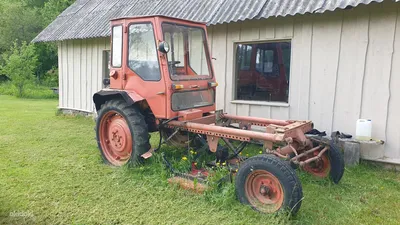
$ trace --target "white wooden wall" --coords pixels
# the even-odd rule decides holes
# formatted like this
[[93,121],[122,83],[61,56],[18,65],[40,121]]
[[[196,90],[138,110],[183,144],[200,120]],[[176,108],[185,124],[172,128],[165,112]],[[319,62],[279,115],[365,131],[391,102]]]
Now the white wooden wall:
[[[214,68],[219,85],[217,93],[217,105],[229,113],[248,116],[254,116],[278,119],[288,119],[313,120],[317,129],[329,132],[337,130],[355,135],[356,120],[360,118],[372,119],[373,123],[373,138],[386,140],[384,147],[384,156],[391,159],[400,159],[400,25],[399,12],[400,4],[389,1],[378,4],[363,5],[351,10],[340,10],[317,15],[306,15],[281,18],[272,18],[265,20],[256,20],[212,26],[208,29],[213,57],[217,58]],[[259,102],[234,101],[235,78],[234,77],[235,43],[240,42],[267,40],[288,40],[292,41],[292,53],[290,83],[289,104],[282,104]]]
[[[213,62],[218,85],[217,92],[217,106],[232,114],[280,119],[306,119],[313,120],[317,129],[329,132],[336,130],[354,134],[357,119],[364,118],[373,120],[373,138],[386,140],[384,154],[389,159],[400,159],[400,22],[399,15],[400,3],[387,2],[376,4],[362,5],[350,10],[339,10],[316,15],[304,15],[274,18],[210,26],[208,32],[212,56],[218,60]],[[234,46],[237,41],[292,40],[292,51],[289,104],[257,102],[234,101]],[[60,96],[60,108],[72,109],[93,112],[92,94],[102,88],[102,51],[109,48],[109,37],[84,40],[64,41],[59,44]]]
[[98,39],[74,40],[70,40],[59,42],[58,46],[59,68],[59,108],[77,110],[88,112],[93,112],[95,109],[92,99],[93,94],[103,88],[102,80],[103,72],[103,50],[110,50],[109,38],[96,38]]

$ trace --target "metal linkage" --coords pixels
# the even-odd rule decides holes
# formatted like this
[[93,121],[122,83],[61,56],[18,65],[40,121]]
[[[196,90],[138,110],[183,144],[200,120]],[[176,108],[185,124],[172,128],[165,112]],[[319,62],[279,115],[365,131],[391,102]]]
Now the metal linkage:
[[304,166],[304,165],[314,161],[319,160],[324,153],[330,148],[326,147],[322,150],[321,151],[318,155],[308,159],[304,161],[300,162],[300,166]]

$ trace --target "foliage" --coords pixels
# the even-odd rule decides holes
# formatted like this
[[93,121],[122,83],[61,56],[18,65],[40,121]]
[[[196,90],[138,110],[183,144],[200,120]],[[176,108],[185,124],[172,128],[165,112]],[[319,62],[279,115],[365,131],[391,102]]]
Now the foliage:
[[20,44],[23,42],[30,42],[43,28],[41,20],[38,14],[38,10],[34,8],[27,7],[25,3],[20,1],[0,1],[0,54],[7,50],[11,47],[12,43],[16,42]]
[[[55,43],[35,43],[36,54],[38,58],[38,64],[35,70],[36,79],[38,84],[46,85],[46,82],[48,73],[52,73],[56,70],[58,69],[57,47]],[[58,86],[58,83],[54,84],[51,84],[50,88],[51,87]],[[58,81],[58,77],[57,80],[55,81]]]
[[[74,2],[74,0],[0,0],[0,65],[4,65],[6,63],[2,56],[7,52],[11,51],[15,46],[11,43],[16,43],[21,46],[23,42],[31,42],[33,38],[55,19],[61,12]],[[57,69],[58,64],[57,47],[55,43],[36,43],[35,54],[38,61],[34,69],[35,80],[37,84],[55,86],[58,79],[54,78],[53,74]],[[2,75],[9,75],[3,73]]]
[[7,76],[11,79],[11,83],[18,89],[17,96],[22,97],[23,96],[24,86],[28,83],[32,81],[34,77],[34,71],[36,67],[37,63],[37,57],[34,46],[26,44],[26,42],[22,42],[20,46],[16,43],[11,47],[10,51],[3,54],[3,58],[5,62],[5,66],[1,67],[1,73],[9,75]]
[[43,25],[46,26],[52,22],[58,15],[75,1],[76,0],[47,0],[49,1],[45,2],[44,6],[41,10]]
[[43,76],[41,80],[41,84],[47,87],[57,88],[58,86],[58,68],[54,66],[54,67],[46,72]]
[[[53,90],[52,90],[47,86],[43,86],[37,85],[33,83],[28,83],[24,89],[23,96],[22,95],[23,98],[32,99],[57,99],[59,94],[55,94]],[[8,82],[4,83],[0,83],[0,95],[6,95],[17,96],[18,94],[18,90],[15,86],[10,83],[12,82]]]

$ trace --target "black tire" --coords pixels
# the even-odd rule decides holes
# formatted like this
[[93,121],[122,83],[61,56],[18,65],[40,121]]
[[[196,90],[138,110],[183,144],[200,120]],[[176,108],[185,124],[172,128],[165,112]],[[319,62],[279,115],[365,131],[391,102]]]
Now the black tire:
[[123,117],[127,123],[133,140],[132,147],[132,152],[129,161],[133,165],[141,162],[141,155],[148,151],[151,146],[149,140],[150,136],[148,132],[148,127],[145,121],[145,119],[137,105],[128,105],[125,101],[121,100],[111,100],[103,104],[101,108],[98,112],[98,116],[96,122],[96,138],[99,150],[100,150],[103,161],[107,164],[114,165],[106,157],[101,146],[100,139],[100,122],[102,118],[106,113],[111,111],[115,111]]
[[342,154],[340,150],[336,146],[333,142],[331,142],[329,151],[328,152],[328,156],[331,163],[330,178],[333,183],[338,184],[343,176],[345,167],[344,159]]
[[[326,153],[328,158],[330,162],[331,167],[329,173],[329,177],[332,182],[336,184],[338,184],[343,176],[345,167],[344,159],[342,154],[341,152],[332,141],[330,144],[330,148]],[[290,166],[294,169],[296,169],[300,167],[298,165],[291,162],[289,162]],[[294,157],[295,155],[294,153],[290,153],[290,158]],[[318,146],[319,143],[314,143],[314,147]]]
[[[271,155],[259,155],[250,158],[241,164],[235,180],[236,194],[240,202],[247,205],[250,205],[254,210],[266,213],[272,213],[276,212],[287,211],[292,214],[296,214],[300,208],[303,195],[301,183],[295,172],[287,163],[276,157]],[[273,175],[278,180],[283,191],[283,200],[281,205],[277,205],[278,209],[273,209],[275,212],[266,211],[261,208],[256,207],[250,203],[248,195],[246,193],[246,186],[248,177],[253,176],[258,171],[265,171]]]

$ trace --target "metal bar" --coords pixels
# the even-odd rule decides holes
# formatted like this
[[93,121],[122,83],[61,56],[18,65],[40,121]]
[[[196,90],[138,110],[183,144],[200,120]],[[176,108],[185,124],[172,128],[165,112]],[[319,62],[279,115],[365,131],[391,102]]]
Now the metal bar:
[[180,127],[186,129],[191,132],[198,133],[220,137],[224,137],[234,139],[241,139],[249,141],[249,139],[277,142],[283,141],[284,134],[278,134],[264,133],[252,131],[236,129],[211,125],[202,124],[187,122],[176,121],[172,121],[168,123],[169,126]]
[[273,154],[278,157],[283,159],[287,159],[285,160],[289,159],[289,155],[283,155],[277,151],[271,150],[269,150],[265,153],[269,154]]
[[233,151],[235,151],[235,148],[232,144],[232,142],[231,144],[227,138],[222,138],[226,145]]
[[189,121],[195,123],[207,124],[211,124],[215,123],[216,119],[216,118],[215,114],[207,116],[206,116],[199,118],[191,120]]
[[[234,151],[233,149],[234,154],[230,156],[229,156],[228,160],[232,159],[236,157],[241,153],[248,143],[249,142],[242,142]],[[241,159],[243,158],[239,156],[239,159]]]
[[304,165],[317,160],[328,150],[328,147],[325,147],[317,156],[310,158],[302,162],[300,162],[300,166],[304,166]]
[[254,117],[240,116],[225,114],[223,114],[223,118],[235,120],[240,121],[245,121],[257,124],[269,125],[271,124],[281,126],[286,126],[292,123],[284,120],[281,120],[269,119]]
[[174,136],[179,132],[178,128],[177,131],[176,129],[174,133],[172,133],[166,140],[165,139],[163,143],[166,143],[167,142]]
[[321,148],[321,146],[316,146],[318,147],[313,148],[302,153],[292,158],[291,159],[292,162],[297,161],[298,161],[298,159],[315,151]]

